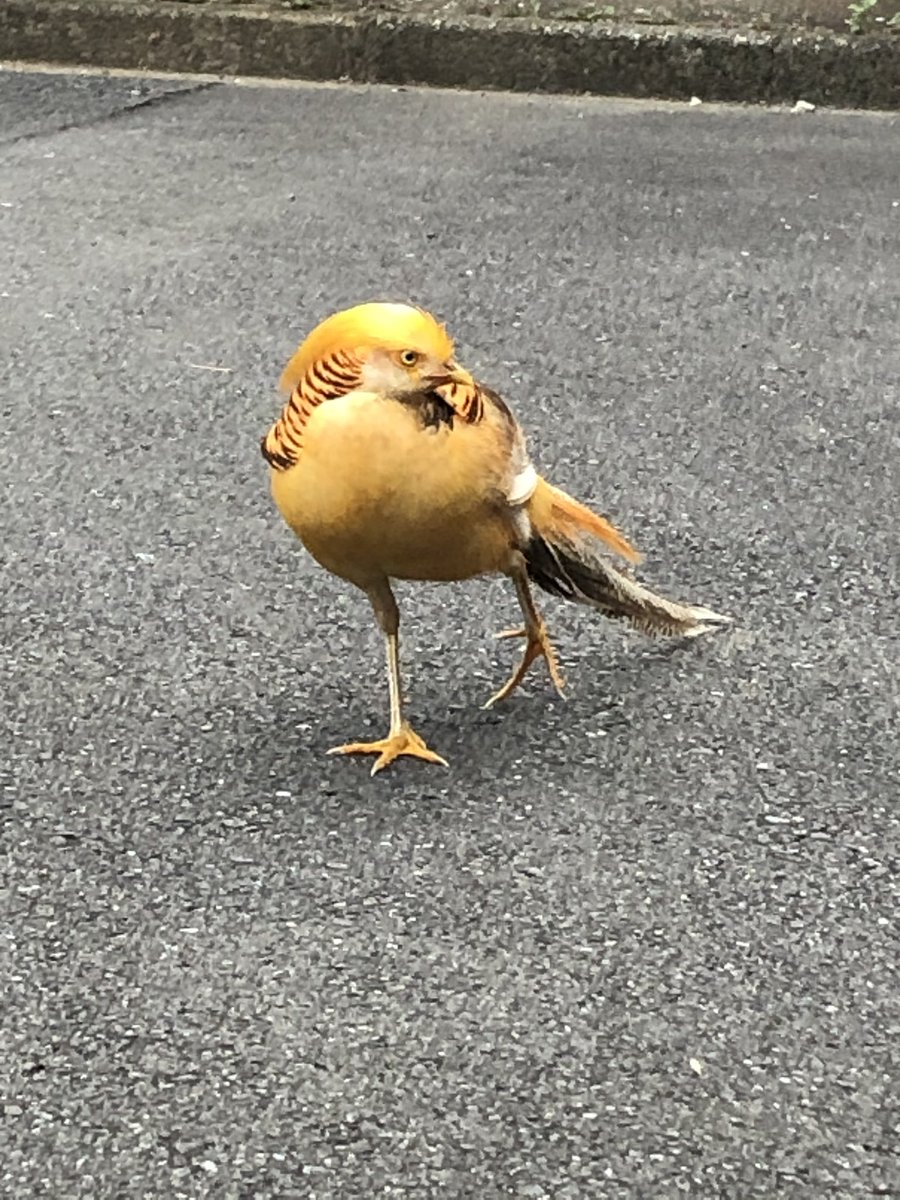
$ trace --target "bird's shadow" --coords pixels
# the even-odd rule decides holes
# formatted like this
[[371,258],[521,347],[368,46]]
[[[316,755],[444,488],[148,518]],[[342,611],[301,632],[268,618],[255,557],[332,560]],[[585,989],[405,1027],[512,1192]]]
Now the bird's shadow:
[[[567,667],[573,685],[568,700],[557,697],[538,663],[522,688],[502,704],[486,711],[480,706],[490,689],[486,671],[476,671],[475,678],[459,676],[441,692],[436,685],[440,672],[428,672],[429,685],[410,708],[410,719],[426,741],[449,761],[449,769],[402,759],[372,779],[370,757],[327,756],[328,748],[351,739],[374,739],[385,735],[385,717],[375,675],[358,678],[352,695],[323,673],[305,678],[302,690],[277,689],[243,708],[231,703],[213,706],[193,724],[194,751],[207,779],[227,779],[229,800],[237,809],[256,802],[260,794],[287,793],[309,807],[324,803],[333,817],[336,806],[347,817],[365,811],[371,818],[373,799],[390,802],[376,806],[383,820],[399,819],[405,809],[414,814],[433,804],[443,813],[485,801],[492,803],[509,781],[537,790],[550,781],[564,786],[566,773],[583,775],[585,750],[598,774],[615,754],[615,743],[636,734],[652,745],[659,706],[676,706],[679,688],[683,691],[687,653],[697,650],[695,642],[672,641],[593,648],[568,655]],[[499,654],[490,671],[495,683],[504,676]]]

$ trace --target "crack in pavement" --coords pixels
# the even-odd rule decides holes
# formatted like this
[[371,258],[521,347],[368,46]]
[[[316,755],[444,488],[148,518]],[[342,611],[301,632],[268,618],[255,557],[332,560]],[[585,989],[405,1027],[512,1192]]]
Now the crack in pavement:
[[[73,130],[96,127],[106,122],[117,121],[138,111],[183,99],[222,85],[220,81],[201,81],[185,85],[150,91],[145,95],[125,100],[111,109],[105,109],[29,129],[0,136],[0,147],[6,148],[45,137],[50,137]],[[105,79],[114,79],[117,84],[152,86],[153,81],[145,81],[136,76],[132,79],[125,77],[101,77]],[[17,74],[14,70],[3,69],[0,73],[0,81],[4,74]],[[85,76],[86,80],[97,77]]]

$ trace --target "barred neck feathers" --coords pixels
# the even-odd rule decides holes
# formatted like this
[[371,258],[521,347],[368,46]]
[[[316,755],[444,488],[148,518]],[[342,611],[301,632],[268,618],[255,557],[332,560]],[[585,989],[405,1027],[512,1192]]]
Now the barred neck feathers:
[[[361,386],[362,363],[358,357],[348,352],[340,351],[311,365],[295,386],[276,421],[261,442],[261,454],[275,470],[286,470],[296,464],[302,450],[304,428],[314,408],[325,401],[345,395]],[[452,413],[465,423],[477,423],[483,416],[484,398],[481,388],[474,382],[470,385],[449,383],[434,390],[448,405]]]
[[484,401],[481,389],[474,380],[470,385],[452,383],[444,385],[437,389],[438,393],[449,403],[461,420],[467,423],[476,423],[482,418]]
[[319,360],[312,362],[294,386],[280,416],[260,443],[263,456],[275,470],[285,470],[297,463],[302,447],[304,428],[314,408],[325,401],[348,394],[360,385],[362,364],[357,356],[347,351],[336,351]]

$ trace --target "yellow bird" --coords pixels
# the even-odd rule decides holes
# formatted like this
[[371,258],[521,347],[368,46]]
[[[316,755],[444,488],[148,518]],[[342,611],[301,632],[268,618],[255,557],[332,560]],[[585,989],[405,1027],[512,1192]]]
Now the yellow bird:
[[386,641],[391,724],[386,739],[337,746],[329,753],[377,755],[372,775],[403,755],[447,765],[415,732],[403,715],[399,659],[399,615],[390,580],[456,581],[501,572],[513,581],[525,626],[501,635],[525,638],[523,655],[508,681],[487,701],[487,707],[507,697],[520,683],[533,660],[543,657],[559,694],[564,685],[546,627],[532,597],[531,581],[549,593],[597,608],[607,616],[626,619],[646,633],[691,636],[729,620],[707,608],[677,604],[653,594],[611,561],[612,554],[634,563],[640,556],[611,524],[541,478],[530,461],[522,431],[503,399],[456,363],[452,338],[431,314],[406,304],[366,303],[328,317],[309,335],[288,363],[280,381],[288,401],[260,446],[270,466],[273,498],[291,529],[320,565],[366,592]]

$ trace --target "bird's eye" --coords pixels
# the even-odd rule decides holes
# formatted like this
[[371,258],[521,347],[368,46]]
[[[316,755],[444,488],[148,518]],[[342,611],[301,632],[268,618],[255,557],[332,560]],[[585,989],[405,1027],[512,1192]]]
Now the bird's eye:
[[420,356],[415,350],[404,350],[399,354],[400,362],[405,366],[410,367],[416,364]]

